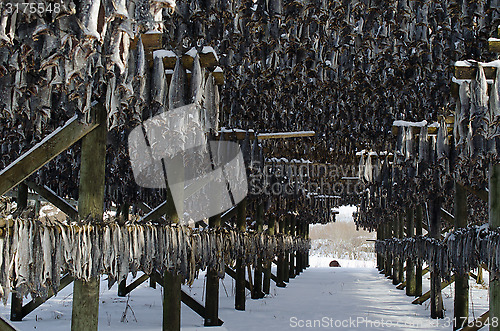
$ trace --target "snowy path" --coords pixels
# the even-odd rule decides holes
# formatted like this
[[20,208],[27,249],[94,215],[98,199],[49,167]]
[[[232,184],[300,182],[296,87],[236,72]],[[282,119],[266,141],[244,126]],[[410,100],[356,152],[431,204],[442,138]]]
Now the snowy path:
[[[448,320],[435,321],[428,318],[429,312],[428,307],[411,304],[412,298],[405,296],[404,292],[397,289],[373,268],[310,268],[289,283],[285,289],[273,287],[270,295],[264,299],[258,300],[247,299],[247,310],[243,312],[233,310],[234,300],[232,293],[234,282],[227,276],[224,281],[225,287],[220,288],[220,318],[226,323],[220,328],[202,328],[203,320],[185,306],[182,307],[182,330],[256,330],[260,331],[297,329],[315,326],[319,328],[336,328],[342,330],[437,330],[450,329]],[[144,284],[132,293],[129,300],[130,307],[122,323],[121,319],[126,307],[127,298],[116,297],[116,284],[109,292],[104,282],[101,287],[101,298],[99,330],[161,330],[161,291],[159,287],[155,290]],[[71,295],[72,285],[67,288],[15,326],[22,330],[46,330],[55,331],[69,330],[71,314]],[[183,288],[201,302],[203,294],[204,277],[202,273],[199,278],[191,288]],[[476,293],[474,304],[477,316],[488,306],[486,300]],[[448,316],[452,316],[452,293],[451,288],[443,291]],[[8,318],[10,308],[1,306],[0,315]]]

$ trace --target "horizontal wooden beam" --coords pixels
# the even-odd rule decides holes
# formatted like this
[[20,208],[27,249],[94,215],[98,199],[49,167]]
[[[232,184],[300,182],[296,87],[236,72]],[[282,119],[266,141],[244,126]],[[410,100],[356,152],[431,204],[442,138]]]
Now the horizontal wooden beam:
[[[454,74],[455,78],[460,79],[475,79],[477,74],[477,68],[474,66],[455,66],[454,69]],[[483,66],[486,79],[495,79],[496,75],[496,67],[490,66]]]
[[490,52],[500,53],[500,39],[496,38],[489,38],[488,43],[488,48]]
[[[411,303],[415,304],[421,304],[423,303],[430,298],[430,291],[428,291],[421,296],[416,299]],[[455,275],[452,275],[450,279],[451,280],[443,281],[441,284],[441,289],[444,289],[455,281]]]
[[[23,318],[51,298],[55,294],[51,288],[49,291],[49,296],[46,298],[37,297],[22,307],[21,312],[22,318]],[[62,290],[67,286],[73,282],[74,278],[74,277],[69,274],[67,274],[61,279],[60,284],[58,288],[58,293]],[[4,329],[0,327],[0,330],[4,330]]]
[[[286,132],[264,133],[257,133],[257,140],[280,139],[296,138],[307,137],[314,137],[317,133],[314,131],[299,131],[295,132]],[[247,132],[245,131],[240,130],[236,131],[229,131],[219,132],[219,136],[223,136],[225,140],[244,140],[246,136]],[[251,140],[255,139],[255,132],[251,131],[248,133],[250,141]]]
[[76,208],[75,208],[65,200],[57,195],[51,189],[46,186],[41,186],[33,182],[25,180],[25,183],[28,187],[38,193],[42,197],[49,202],[59,209],[64,213],[70,218],[74,220],[78,220],[78,212]]
[[61,127],[50,134],[28,151],[21,156],[0,172],[0,195],[4,195],[8,191],[20,183],[57,156],[66,150],[79,140],[98,126],[98,124],[92,123],[88,124],[84,123],[75,115]]

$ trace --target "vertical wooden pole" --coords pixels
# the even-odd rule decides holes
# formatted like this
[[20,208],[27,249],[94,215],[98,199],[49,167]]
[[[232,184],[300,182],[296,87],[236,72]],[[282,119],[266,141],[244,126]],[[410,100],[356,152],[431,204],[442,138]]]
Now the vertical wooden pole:
[[[238,258],[236,262],[236,278],[235,301],[235,310],[245,310],[245,281],[246,279],[245,274],[245,270],[242,258]],[[246,217],[247,199],[245,198],[238,204],[237,209],[237,227],[238,231],[242,232],[246,232]]]
[[[380,224],[378,224],[376,232],[376,239],[379,241],[383,240],[383,234],[382,225]],[[377,253],[377,268],[380,272],[383,268],[382,263],[382,258],[380,253]]]
[[[500,226],[500,164],[495,164],[490,166],[489,191],[489,226],[490,230],[497,230]],[[496,320],[497,321],[500,319],[500,274],[497,272],[491,272],[489,279],[489,303],[490,321]],[[494,326],[490,322],[490,330],[495,331],[500,330],[498,323]]]
[[[263,291],[266,295],[270,293],[271,273],[272,261],[266,261],[264,270]],[[270,215],[268,219],[268,234],[269,236],[273,236],[275,231],[275,217],[274,215]]]
[[[455,274],[455,285],[454,308],[454,324],[453,329],[457,330],[468,324],[468,318],[469,314],[468,310],[469,300],[469,276],[467,272],[464,273],[459,270]],[[468,219],[467,192],[460,184],[455,182],[455,199],[454,203],[455,219],[455,231],[461,228],[467,227]]]
[[[106,139],[107,135],[106,116],[106,110],[102,103],[92,109],[92,119],[97,122],[99,126],[82,138],[78,210],[80,220],[90,219],[91,222],[102,222],[104,207],[104,196],[106,153]],[[75,279],[74,282],[71,330],[76,331],[86,330],[91,331],[97,331],[98,327],[99,291],[100,279],[97,277],[87,281]]]
[[[399,239],[403,239],[404,231],[404,215],[401,211],[398,216],[398,234],[397,238]],[[400,257],[399,256],[398,263],[398,275],[399,281],[400,283],[404,281],[404,260]]]
[[[181,294],[182,276],[173,271],[165,270],[163,276],[163,308],[162,331],[179,331],[181,326]],[[167,181],[166,194],[166,209],[165,213],[166,219],[174,223],[178,223],[180,219],[178,214],[170,188]],[[178,159],[175,165],[171,164],[169,165],[175,169],[175,172],[170,172],[171,176],[176,178],[169,178],[174,182],[184,181],[184,169],[183,160]],[[166,167],[163,172],[166,174]],[[184,194],[179,192],[176,194]]]
[[[304,225],[305,227],[305,239],[309,239],[310,230],[309,225],[309,224],[306,220]],[[310,267],[309,260],[309,249],[308,249],[305,254],[305,269],[309,267]]]
[[[391,277],[392,273],[392,259],[390,254],[386,256],[384,272],[386,277]],[[385,230],[384,231],[384,239],[390,239],[392,236],[392,225],[390,221],[385,221],[383,225],[384,225]]]
[[[302,253],[298,251],[296,253],[296,266],[295,264],[296,275],[299,275],[302,271]],[[296,236],[300,238],[302,238],[302,222],[301,222],[297,220],[296,223]]]
[[[430,279],[431,283],[430,290],[430,300],[431,318],[435,319],[444,317],[443,305],[441,289],[441,278],[439,274],[438,270],[434,270],[431,261],[430,268]],[[429,203],[430,207],[430,222],[429,237],[437,239],[440,239],[441,231],[441,221],[440,217],[441,209],[441,199],[439,196],[435,196]]]
[[162,331],[176,331],[180,330],[181,306],[181,286],[182,276],[178,275],[174,272],[165,271],[164,274],[163,313]]
[[[416,292],[416,281],[414,261],[411,258],[406,260],[406,295],[410,296],[414,296]],[[408,238],[414,237],[414,209],[407,206],[406,212],[407,226],[407,230],[406,234]]]
[[[290,260],[290,251],[286,250],[288,251],[285,251],[284,262],[284,280],[285,282],[289,282],[289,278]],[[291,223],[290,219],[291,215],[286,215],[285,218],[285,230],[284,235],[289,236],[290,234],[290,223]]]
[[[393,284],[397,286],[400,282],[399,275],[399,257],[393,254],[393,265],[392,276]],[[398,215],[394,215],[392,220],[393,236],[393,237],[397,238],[399,234],[398,231],[399,227],[398,223],[399,219]]]
[[[12,292],[11,297],[11,304],[10,321],[22,321],[22,311],[23,299],[20,295],[19,297],[16,292]],[[17,205],[17,211],[21,212],[23,210],[27,207],[28,203],[28,188],[26,184],[22,183],[18,185],[17,197],[16,201]],[[14,288],[16,285],[14,282]]]
[[[289,255],[289,278],[295,278],[296,274],[295,273],[295,253],[292,249]],[[296,220],[294,215],[290,215],[289,235],[294,236],[295,236]]]
[[[206,293],[205,300],[205,311],[206,311],[204,323],[205,326],[218,326],[218,317],[219,295],[219,278],[217,270],[209,267],[207,270]],[[221,219],[220,215],[209,217],[209,227],[214,228],[219,228],[221,224]]]
[[[264,293],[262,291],[262,261],[263,263],[262,257],[258,257],[257,264],[254,269],[254,282],[252,290],[251,299],[259,299],[264,297]],[[264,207],[262,203],[259,203],[257,207],[256,220],[256,233],[262,233],[263,229],[263,221]]]
[[[284,252],[280,252],[278,256],[277,267],[277,281],[276,286],[279,287],[286,287],[286,285],[284,282],[284,274],[285,270],[284,265],[285,261],[284,257],[285,253]],[[282,236],[285,232],[284,230],[285,222],[283,216],[279,220],[279,225],[278,232],[282,234]]]
[[[422,277],[423,279],[422,270],[422,261],[419,259],[417,259],[416,264],[416,273],[415,271],[416,277],[415,296],[419,297],[420,296],[422,295]],[[423,232],[422,231],[422,227],[423,213],[422,204],[418,204],[416,208],[415,231],[416,236],[421,236]]]

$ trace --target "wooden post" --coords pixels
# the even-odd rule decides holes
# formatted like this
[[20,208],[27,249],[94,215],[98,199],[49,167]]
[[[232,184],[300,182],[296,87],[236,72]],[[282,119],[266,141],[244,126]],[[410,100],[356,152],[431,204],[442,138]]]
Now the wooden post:
[[[442,299],[441,286],[441,278],[439,274],[438,270],[434,270],[431,261],[430,266],[430,280],[431,284],[430,289],[431,296],[430,300],[431,300],[430,306],[431,312],[431,318],[435,319],[440,318],[444,318],[443,303]],[[435,196],[429,203],[430,207],[430,222],[429,237],[434,238],[439,240],[441,233],[441,221],[440,217],[441,211],[441,199],[439,196]]]
[[[107,128],[106,123],[106,110],[103,104],[99,103],[96,107],[92,109],[92,120],[98,123],[98,127],[82,138],[78,210],[80,220],[88,220],[95,222],[102,222],[104,207],[104,196],[106,153]],[[74,279],[73,301],[71,327],[72,331],[88,330],[89,331],[93,330],[97,331],[98,327],[99,293],[100,278],[96,277],[88,281]]]
[[[264,297],[264,293],[262,291],[262,257],[257,257],[257,264],[254,269],[254,281],[251,296],[252,299],[259,299]],[[260,234],[263,230],[263,221],[264,207],[262,203],[259,203],[257,207],[256,220],[256,232]]]
[[[406,295],[410,296],[414,296],[416,292],[416,283],[415,268],[414,263],[412,259],[407,259],[406,264]],[[414,208],[407,207],[406,211],[407,225],[407,231],[406,233],[407,237],[414,237]]]
[[[166,270],[163,275],[163,308],[162,331],[180,331],[181,313],[181,294],[182,276],[173,271]],[[167,220],[173,223],[179,223],[179,218],[172,194],[168,182],[169,178],[167,177],[165,209],[164,213]],[[183,160],[177,159],[175,164],[170,164],[169,166],[174,168],[175,172],[170,172],[171,176],[176,178],[170,178],[174,182],[179,182],[184,180],[184,169]],[[166,167],[163,172],[166,173]],[[183,194],[179,192],[176,194]]]
[[[378,224],[377,226],[376,235],[377,240],[381,241],[382,239],[383,241],[383,228],[382,224]],[[379,271],[379,272],[383,270],[383,266],[382,257],[380,253],[377,253],[377,268]]]
[[163,316],[162,331],[176,331],[180,330],[181,306],[181,284],[182,276],[178,275],[173,272],[165,271],[164,274],[164,282],[163,305]]
[[[280,252],[278,256],[277,267],[277,279],[276,286],[279,287],[286,287],[286,285],[284,282],[284,274],[285,270],[284,265],[285,261],[284,256],[284,252]],[[278,232],[282,234],[282,235],[285,233],[284,228],[285,222],[283,217],[282,216],[279,220],[279,228]]]
[[[23,317],[22,312],[23,298],[16,293],[17,292],[12,292],[11,297],[11,304],[10,321],[21,321]],[[27,207],[28,203],[28,186],[23,183],[18,185],[17,197],[16,201],[17,205],[17,209],[16,213],[20,213],[22,211]],[[14,285],[15,288],[15,282]]]
[[[404,215],[401,211],[398,216],[398,234],[397,238],[399,239],[403,239],[404,231]],[[404,260],[400,257],[398,260],[398,275],[399,281],[401,284],[404,280]]]
[[[298,251],[296,253],[296,257],[295,261],[296,261],[295,269],[296,275],[299,275],[302,271],[302,253]],[[296,221],[296,236],[300,238],[302,238],[302,222],[298,221]]]
[[[295,278],[296,274],[295,273],[295,252],[291,249],[289,256],[289,278]],[[295,236],[296,220],[294,215],[290,215],[289,235],[294,236]]]
[[[266,261],[264,270],[263,291],[265,294],[269,294],[270,292],[271,273],[272,261]],[[275,218],[274,214],[269,216],[268,225],[268,234],[269,236],[273,236],[275,231]]]
[[[218,320],[219,292],[219,276],[217,270],[209,267],[207,270],[207,278],[206,287],[205,306],[206,314],[204,324],[206,326],[219,326]],[[214,228],[219,228],[221,224],[221,219],[220,215],[209,217],[209,227]]]
[[[415,274],[416,274],[415,296],[420,297],[422,294],[422,280],[423,276],[422,267],[422,261],[419,259],[417,259],[416,264],[416,270]],[[422,234],[422,223],[423,215],[422,204],[418,204],[416,207],[415,232],[416,236],[421,236]]]
[[[288,283],[289,282],[290,258],[290,251],[285,251],[284,262],[284,281]],[[290,234],[290,228],[291,222],[290,218],[291,216],[287,214],[285,217],[285,225],[284,230],[285,228],[284,234],[287,236],[291,235]]]
[[[454,322],[453,329],[457,330],[468,324],[468,318],[469,314],[468,310],[469,300],[469,277],[468,272],[463,273],[458,270],[455,273],[455,285],[454,308]],[[455,231],[461,228],[467,227],[468,219],[467,192],[461,185],[455,182],[455,194],[454,209],[455,213],[454,218],[455,224]]]
[[[238,258],[236,262],[236,273],[235,306],[235,310],[245,310],[245,279],[245,270],[242,258]],[[246,232],[246,217],[247,199],[245,198],[238,204],[237,209],[237,227],[238,231],[242,232]]]
[[[310,228],[309,227],[309,222],[308,224],[306,220],[304,225],[305,227],[305,239],[309,239]],[[305,267],[304,269],[308,268],[310,266],[309,263],[309,249],[308,249],[305,254]]]
[[[490,230],[497,230],[500,226],[500,164],[495,164],[490,166],[489,191],[489,226]],[[500,273],[491,271],[489,279],[489,303],[490,321],[500,319]],[[490,330],[496,331],[500,330],[500,327],[497,322],[495,327],[490,322]]]
[[[400,259],[397,255],[396,257],[393,253],[393,266],[392,275],[393,285],[397,285],[401,282],[399,276],[399,263]],[[399,234],[399,224],[398,226],[399,219],[398,215],[394,215],[392,220],[393,236],[393,237],[398,238]]]
[[[385,262],[384,272],[386,277],[391,277],[392,273],[392,259],[390,255],[386,257]],[[392,226],[391,222],[387,221],[385,221],[383,225],[385,229],[384,232],[384,239],[390,239],[392,236]]]

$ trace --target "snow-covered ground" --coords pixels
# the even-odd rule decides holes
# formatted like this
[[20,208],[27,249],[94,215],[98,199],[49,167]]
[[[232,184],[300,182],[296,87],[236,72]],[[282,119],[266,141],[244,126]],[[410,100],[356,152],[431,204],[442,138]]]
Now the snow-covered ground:
[[[286,288],[272,287],[271,294],[260,300],[247,299],[245,312],[234,310],[234,281],[226,276],[220,289],[220,317],[224,322],[224,326],[213,330],[283,330],[294,329],[316,323],[317,328],[336,326],[343,330],[361,329],[366,330],[434,330],[451,329],[449,316],[453,316],[453,291],[451,286],[443,291],[447,319],[438,321],[430,320],[428,304],[420,305],[411,304],[412,298],[406,296],[403,291],[395,289],[390,280],[386,279],[373,268],[334,268],[322,267],[309,269],[291,281]],[[161,330],[162,309],[161,300],[161,288],[153,289],[144,284],[132,292],[129,298],[121,298],[116,295],[117,289],[115,285],[109,292],[104,281],[101,288],[99,330]],[[40,330],[61,331],[69,330],[70,326],[72,297],[70,285],[67,288],[26,317],[24,321],[13,323],[20,330]],[[487,309],[487,290],[479,289],[473,283],[471,299],[472,313],[478,316]],[[182,330],[203,330],[203,320],[183,304],[182,309]],[[204,274],[190,287],[183,288],[199,301],[204,302]],[[0,314],[6,319],[9,315],[9,306],[0,308]],[[424,278],[424,290],[428,290],[428,279]]]
[[[311,227],[312,248],[309,262],[311,267],[288,283],[287,288],[278,288],[272,283],[271,293],[262,299],[252,300],[247,290],[246,311],[235,311],[234,306],[234,281],[228,276],[221,282],[220,291],[219,317],[225,322],[222,327],[203,328],[203,319],[187,307],[182,304],[182,330],[254,330],[258,331],[321,328],[335,328],[343,330],[451,330],[451,318],[453,314],[453,286],[444,289],[443,294],[446,317],[443,321],[430,319],[429,303],[412,305],[413,297],[408,297],[375,269],[375,256],[372,242],[366,241],[375,238],[375,233],[357,232],[351,218],[353,207],[342,207],[336,223],[325,225],[316,225]],[[99,321],[99,330],[161,330],[162,316],[162,291],[160,286],[155,289],[150,288],[147,281],[125,298],[117,297],[117,285],[107,291],[107,283],[103,280],[101,287]],[[20,330],[38,330],[65,331],[70,329],[72,301],[72,284],[29,315],[21,322],[13,323]],[[488,310],[488,290],[471,279],[470,310],[471,317],[477,317]],[[184,290],[200,302],[204,303],[205,272],[202,272],[191,287],[183,286]],[[10,309],[9,305],[0,307],[0,315],[8,320]],[[328,263],[335,258],[342,268],[329,268]],[[423,291],[429,290],[429,280],[426,274],[423,283]],[[133,280],[129,276],[128,283]]]

